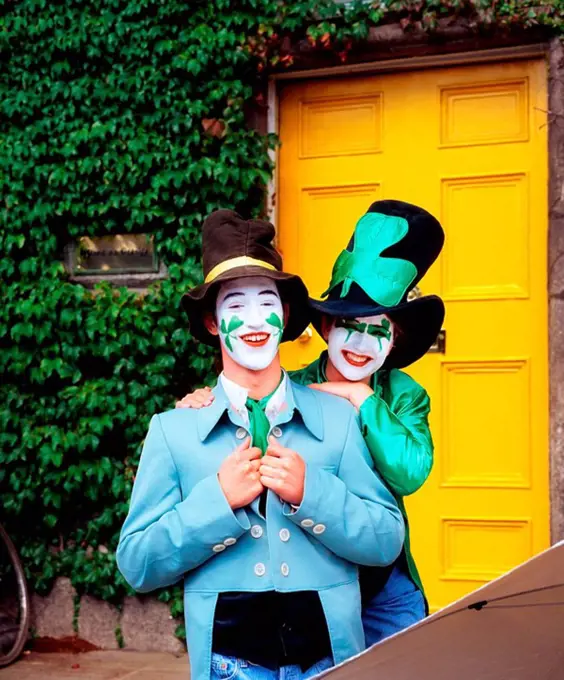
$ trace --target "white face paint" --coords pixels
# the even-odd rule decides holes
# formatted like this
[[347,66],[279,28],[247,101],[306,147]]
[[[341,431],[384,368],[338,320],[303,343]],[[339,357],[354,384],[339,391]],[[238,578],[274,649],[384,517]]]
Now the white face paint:
[[335,368],[348,380],[357,382],[364,379],[380,369],[392,349],[394,334],[394,325],[386,315],[373,316],[347,320],[343,319],[336,319],[328,335],[328,354]]
[[275,282],[265,277],[243,277],[223,284],[219,291],[216,304],[216,316],[221,344],[237,364],[251,370],[262,370],[271,364],[277,353],[283,330],[283,306]]

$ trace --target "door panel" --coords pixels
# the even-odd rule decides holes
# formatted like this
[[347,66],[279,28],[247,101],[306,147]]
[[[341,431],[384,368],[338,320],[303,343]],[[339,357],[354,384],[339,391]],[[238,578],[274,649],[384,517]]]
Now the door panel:
[[[547,208],[546,65],[540,60],[377,76],[311,81],[285,85],[280,92],[281,149],[279,159],[278,237],[286,268],[303,276],[313,296],[319,297],[328,284],[332,263],[348,241],[357,220],[376,198],[397,198],[420,204],[439,217],[447,234],[444,252],[419,286],[423,294],[439,293],[447,305],[445,354],[430,353],[408,370],[429,392],[432,400],[431,425],[436,447],[434,470],[424,488],[407,500],[413,534],[413,548],[433,610],[506,571],[549,545],[547,310]],[[325,346],[315,333],[283,348],[284,364],[290,368],[308,365]]]

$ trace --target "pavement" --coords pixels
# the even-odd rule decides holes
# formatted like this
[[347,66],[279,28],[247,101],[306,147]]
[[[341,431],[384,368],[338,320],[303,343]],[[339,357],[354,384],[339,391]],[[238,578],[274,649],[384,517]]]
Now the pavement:
[[0,668],[0,680],[182,680],[189,680],[189,667],[186,655],[178,656],[169,653],[153,652],[137,652],[126,650],[118,651],[93,651],[79,654],[26,652],[18,662],[6,668]]

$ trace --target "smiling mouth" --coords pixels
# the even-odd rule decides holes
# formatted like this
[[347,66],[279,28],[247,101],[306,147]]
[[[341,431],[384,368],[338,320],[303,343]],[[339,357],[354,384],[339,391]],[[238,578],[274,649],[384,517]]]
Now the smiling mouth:
[[248,345],[252,347],[261,347],[266,345],[271,336],[269,333],[254,333],[250,334],[241,335],[240,338],[242,340]]
[[372,362],[372,357],[365,355],[360,355],[343,349],[342,354],[346,361],[351,365],[355,367],[363,367],[367,365],[371,360]]

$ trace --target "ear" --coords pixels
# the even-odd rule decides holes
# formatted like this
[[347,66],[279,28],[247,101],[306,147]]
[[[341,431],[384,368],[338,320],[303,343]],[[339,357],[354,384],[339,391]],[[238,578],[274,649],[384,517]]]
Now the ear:
[[217,336],[219,333],[216,321],[214,315],[210,312],[205,312],[203,320],[206,330],[212,335]]
[[326,343],[328,342],[328,337],[329,333],[333,326],[334,320],[332,317],[326,315],[322,315],[321,320],[321,335]]

